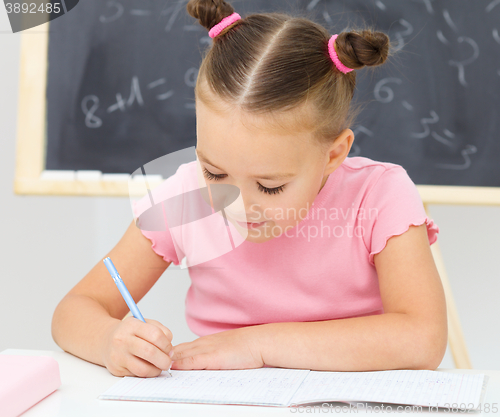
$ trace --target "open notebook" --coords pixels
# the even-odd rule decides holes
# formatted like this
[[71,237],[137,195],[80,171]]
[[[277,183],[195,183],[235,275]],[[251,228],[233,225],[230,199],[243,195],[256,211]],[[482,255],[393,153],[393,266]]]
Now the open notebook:
[[481,404],[488,377],[483,374],[463,374],[423,370],[405,370],[362,372],[333,372],[275,368],[261,368],[242,370],[215,370],[187,371],[171,370],[172,378],[163,373],[155,378],[125,377],[102,394],[98,399],[196,403],[258,405],[266,406],[291,406],[319,402],[344,402],[363,401],[452,408],[475,409]]

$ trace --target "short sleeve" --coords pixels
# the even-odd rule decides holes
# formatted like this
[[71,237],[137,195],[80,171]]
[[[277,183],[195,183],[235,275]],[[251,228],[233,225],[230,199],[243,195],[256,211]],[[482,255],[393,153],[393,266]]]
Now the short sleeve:
[[181,165],[178,169],[175,174],[166,179],[163,183],[151,191],[151,195],[147,194],[138,200],[132,203],[132,210],[137,225],[140,229],[143,235],[152,242],[152,250],[167,262],[171,262],[175,265],[179,265],[184,256],[184,252],[178,242],[173,237],[167,221],[167,216],[165,210],[165,203],[172,197],[182,194],[183,188],[183,180],[186,172],[185,165]]
[[[141,233],[153,243],[151,247],[154,252],[160,256],[167,262],[172,262],[175,266],[180,264],[175,247],[170,231],[167,224],[164,225],[166,230],[158,231],[153,231],[141,229]],[[135,218],[138,218],[145,211],[144,207],[149,196],[145,196],[144,198],[132,204],[133,213]]]
[[439,228],[427,215],[417,188],[403,167],[395,166],[384,171],[369,191],[365,203],[365,210],[368,214],[364,238],[369,254],[369,263],[374,266],[374,255],[380,252],[384,249],[389,238],[402,234],[408,230],[411,225],[418,226],[426,223],[429,246],[436,242]]

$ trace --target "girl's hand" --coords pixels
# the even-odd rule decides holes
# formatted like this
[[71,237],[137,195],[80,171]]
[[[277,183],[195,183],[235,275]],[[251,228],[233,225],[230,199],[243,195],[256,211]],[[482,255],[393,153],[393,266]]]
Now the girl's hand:
[[263,360],[257,345],[257,330],[254,325],[233,330],[225,331],[201,337],[191,342],[182,343],[174,347],[173,361],[171,369],[185,370],[188,369],[239,369],[260,368],[264,366]]
[[103,354],[103,362],[106,367],[114,376],[156,377],[164,370],[168,370],[171,364],[169,353],[172,349],[171,341],[172,337],[171,331],[160,323],[154,320],[146,319],[145,323],[131,316],[114,325],[108,333]]

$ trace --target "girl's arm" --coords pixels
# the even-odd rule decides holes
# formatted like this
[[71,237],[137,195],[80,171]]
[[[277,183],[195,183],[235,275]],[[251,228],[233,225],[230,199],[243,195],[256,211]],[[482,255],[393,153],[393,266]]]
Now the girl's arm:
[[263,325],[262,354],[264,362],[272,366],[306,368],[337,371],[368,371],[398,369],[436,369],[442,361],[447,345],[447,317],[444,290],[429,246],[425,224],[416,227],[411,225],[407,232],[389,239],[385,248],[374,257],[385,314],[380,315],[309,323],[288,323]]
[[[101,259],[92,269],[61,301],[56,308],[52,320],[52,335],[55,342],[64,350],[88,361],[105,366],[115,375],[120,376],[129,375],[152,376],[169,367],[171,362],[168,354],[172,348],[171,343],[172,335],[169,329],[155,321],[146,319],[146,324],[132,317],[122,321],[128,310],[127,306]],[[147,293],[170,264],[157,255],[151,248],[151,241],[144,237],[133,221],[119,242],[107,255],[111,258],[133,298],[137,303]]]
[[389,239],[385,248],[374,257],[385,314],[370,316],[314,322],[273,323],[246,327],[202,337],[192,342],[174,346],[173,369],[234,369],[267,365],[277,367],[335,371],[371,371],[397,369],[436,369],[441,362],[447,346],[447,318],[444,291],[430,248],[425,224],[417,227],[411,226],[407,232]]

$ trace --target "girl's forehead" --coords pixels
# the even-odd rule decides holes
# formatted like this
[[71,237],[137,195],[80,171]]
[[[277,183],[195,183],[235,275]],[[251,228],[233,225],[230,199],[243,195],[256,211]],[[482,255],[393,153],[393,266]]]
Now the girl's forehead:
[[262,154],[271,154],[285,158],[289,157],[296,158],[300,155],[304,157],[308,154],[315,151],[314,147],[315,141],[310,135],[304,132],[297,132],[280,129],[263,121],[259,123],[254,120],[250,121],[229,115],[225,118],[208,117],[204,120],[199,120],[197,135],[198,145],[202,148],[209,148],[220,154],[227,152],[235,153]]

